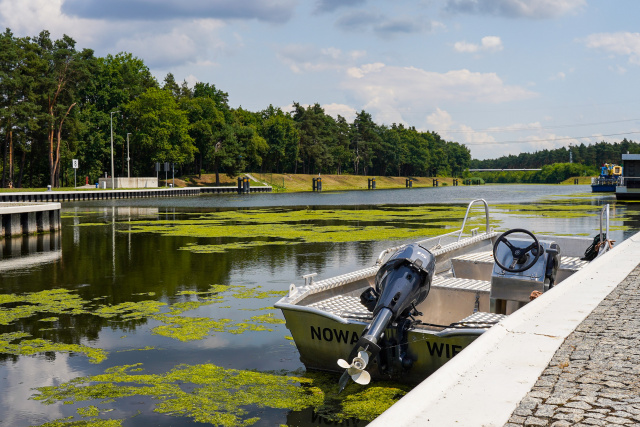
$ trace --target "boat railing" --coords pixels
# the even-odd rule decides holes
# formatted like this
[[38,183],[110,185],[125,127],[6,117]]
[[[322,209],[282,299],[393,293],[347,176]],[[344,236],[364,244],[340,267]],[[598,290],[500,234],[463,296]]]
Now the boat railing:
[[469,214],[471,208],[473,204],[477,202],[481,202],[484,204],[485,212],[485,235],[491,232],[489,220],[489,210],[488,203],[483,199],[476,199],[471,201],[468,206],[465,215],[461,229],[459,230],[458,241],[461,239]]
[[610,205],[606,204],[601,210],[599,215],[600,219],[600,229],[599,236],[601,244],[602,244],[601,249],[604,249],[598,251],[598,256],[600,256],[612,248],[614,242],[610,238],[609,232],[610,228],[609,226],[610,222]]
[[[485,211],[485,234],[491,233],[489,218],[489,210],[488,203],[483,199],[475,199],[469,203],[463,220],[462,227],[458,230],[453,231],[448,233],[433,237],[416,242],[417,243],[427,247],[429,250],[438,249],[443,246],[442,241],[449,237],[453,238],[456,242],[460,242],[463,235],[472,205],[481,201],[484,205]],[[377,259],[376,266],[382,263],[386,255],[395,251],[404,246],[404,245],[388,248],[382,251]],[[479,228],[470,229],[472,237],[473,236],[477,235]]]

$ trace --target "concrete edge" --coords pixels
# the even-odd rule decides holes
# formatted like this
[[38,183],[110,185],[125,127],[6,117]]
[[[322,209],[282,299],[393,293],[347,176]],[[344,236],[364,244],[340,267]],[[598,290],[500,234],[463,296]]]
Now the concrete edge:
[[473,426],[504,426],[519,403],[531,389],[562,343],[593,310],[638,265],[640,249],[640,233],[637,233],[607,253],[593,261],[590,265],[564,281],[557,287],[521,309],[485,333],[462,352],[419,385],[370,424],[370,426],[445,426],[450,425]]
[[44,211],[59,210],[61,209],[61,203],[57,202],[50,203],[44,202],[41,203],[37,202],[17,202],[20,206],[0,206],[0,215],[7,214],[11,214],[24,213]]

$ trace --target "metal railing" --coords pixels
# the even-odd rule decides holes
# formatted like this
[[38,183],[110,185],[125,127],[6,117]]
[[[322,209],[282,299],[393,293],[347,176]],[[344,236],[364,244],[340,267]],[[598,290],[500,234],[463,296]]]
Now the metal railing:
[[601,244],[602,245],[600,250],[598,250],[598,257],[605,253],[612,248],[614,242],[610,240],[609,232],[610,230],[609,223],[610,225],[610,205],[606,204],[601,210],[599,215],[600,223],[600,231],[599,235]]
[[[475,199],[469,203],[460,229],[444,234],[419,241],[415,243],[424,245],[426,243],[434,243],[434,245],[427,249],[437,249],[442,246],[442,239],[449,237],[456,238],[457,243],[461,240],[472,205],[478,202],[482,202],[484,204],[485,212],[485,234],[491,233],[491,229],[489,219],[489,210],[488,203],[483,199]],[[376,262],[376,265],[381,264],[385,256],[389,253],[393,252],[406,245],[401,245],[399,246],[385,249],[380,254]],[[471,230],[472,236],[476,235],[478,228]]]
[[630,181],[640,181],[640,177],[633,177],[625,176],[620,178],[620,185],[626,185],[626,183],[625,182],[629,180]]

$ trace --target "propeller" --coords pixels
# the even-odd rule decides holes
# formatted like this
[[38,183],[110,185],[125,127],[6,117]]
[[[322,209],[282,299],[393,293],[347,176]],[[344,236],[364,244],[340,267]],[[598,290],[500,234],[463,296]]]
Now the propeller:
[[342,391],[350,378],[355,382],[362,385],[366,385],[370,382],[371,378],[370,374],[365,369],[369,360],[369,354],[365,351],[359,351],[357,356],[353,358],[351,365],[345,359],[339,359],[337,362],[340,367],[346,369],[340,380],[340,391]]

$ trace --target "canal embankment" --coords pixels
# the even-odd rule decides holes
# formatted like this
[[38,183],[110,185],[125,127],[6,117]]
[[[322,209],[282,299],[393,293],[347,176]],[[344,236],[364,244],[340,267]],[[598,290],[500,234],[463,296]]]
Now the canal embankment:
[[640,401],[637,383],[637,367],[640,363],[640,338],[637,333],[640,323],[640,232],[622,242],[617,248],[592,261],[590,267],[579,271],[550,292],[546,293],[489,330],[443,367],[419,385],[374,421],[370,426],[442,426],[455,425],[472,426],[571,425],[582,423],[597,425],[634,424],[640,422]]
[[40,233],[52,232],[60,229],[60,215],[61,203],[0,203],[0,237],[7,237]]
[[93,190],[54,191],[34,192],[12,192],[0,193],[0,202],[61,202],[95,200],[146,198],[177,197],[198,196],[202,194],[245,193],[258,193],[271,192],[272,188],[268,186],[255,186],[244,188],[240,191],[238,187],[224,186],[222,187],[195,187],[173,188],[135,189]]

